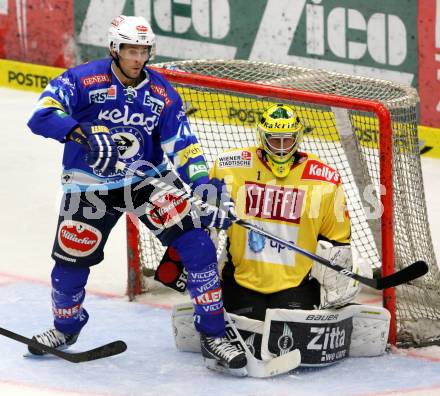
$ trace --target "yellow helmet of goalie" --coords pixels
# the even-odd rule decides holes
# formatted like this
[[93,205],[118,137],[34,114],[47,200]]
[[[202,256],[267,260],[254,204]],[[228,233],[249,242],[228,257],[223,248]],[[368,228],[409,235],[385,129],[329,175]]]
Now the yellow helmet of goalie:
[[302,139],[304,131],[304,127],[292,106],[281,104],[271,106],[265,110],[257,124],[257,137],[259,145],[266,153],[267,159],[267,163],[274,175],[279,178],[284,178],[289,174],[291,166],[294,160],[294,155]]

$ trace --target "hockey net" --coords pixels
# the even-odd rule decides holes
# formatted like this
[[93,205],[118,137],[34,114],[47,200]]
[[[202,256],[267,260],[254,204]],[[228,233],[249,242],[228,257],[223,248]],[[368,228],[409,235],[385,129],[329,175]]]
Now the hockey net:
[[[427,275],[408,284],[384,291],[383,300],[392,317],[389,342],[402,346],[425,345],[440,341],[440,301],[439,274],[430,234],[425,201],[416,118],[417,93],[414,89],[391,82],[290,66],[240,60],[216,61],[181,61],[155,65],[167,78],[181,95],[193,131],[198,137],[210,166],[218,154],[229,148],[240,148],[256,144],[255,123],[265,108],[274,103],[286,103],[294,105],[306,126],[306,131],[300,150],[313,152],[340,172],[348,201],[348,208],[352,222],[352,243],[374,268],[385,276],[418,260],[425,260],[431,269]],[[154,272],[164,251],[158,240],[143,227],[128,221],[129,237],[129,295],[145,292],[142,274]]]

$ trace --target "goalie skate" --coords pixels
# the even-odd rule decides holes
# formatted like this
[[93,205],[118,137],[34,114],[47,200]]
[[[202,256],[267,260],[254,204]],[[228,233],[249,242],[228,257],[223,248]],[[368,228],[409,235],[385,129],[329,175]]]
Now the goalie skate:
[[201,349],[203,357],[204,357],[206,366],[210,369],[221,372],[231,374],[235,376],[246,376],[247,374],[246,368],[247,361],[245,352],[239,350],[225,338],[218,338],[201,335]]
[[[40,343],[50,347],[55,348],[59,350],[63,350],[67,348],[75,343],[78,337],[79,333],[71,335],[64,334],[56,329],[51,329],[33,337],[32,338]],[[35,355],[45,355],[46,353],[30,346],[28,346],[28,350],[30,354]]]

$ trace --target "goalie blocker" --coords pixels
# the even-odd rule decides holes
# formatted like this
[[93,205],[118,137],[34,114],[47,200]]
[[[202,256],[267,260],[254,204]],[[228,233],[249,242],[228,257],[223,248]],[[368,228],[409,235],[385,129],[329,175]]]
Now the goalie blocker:
[[[276,359],[298,349],[300,353],[300,365],[304,367],[317,367],[330,365],[348,357],[368,357],[381,355],[386,351],[390,319],[390,314],[385,308],[374,306],[353,304],[339,309],[311,310],[270,309],[266,310],[266,318],[264,322],[232,314],[226,314],[230,319],[230,326],[235,327],[245,345],[255,359],[267,364]],[[194,328],[192,307],[188,304],[180,304],[173,308],[172,318],[176,347],[181,351],[200,352],[200,346],[199,335]],[[285,370],[279,369],[277,374],[289,371],[299,365],[285,362]],[[250,371],[248,375],[253,376]]]

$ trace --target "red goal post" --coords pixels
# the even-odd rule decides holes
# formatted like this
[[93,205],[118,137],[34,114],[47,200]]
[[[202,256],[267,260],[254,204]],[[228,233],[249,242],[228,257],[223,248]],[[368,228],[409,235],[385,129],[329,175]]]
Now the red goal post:
[[[198,135],[210,165],[217,155],[228,148],[243,147],[245,141],[253,141],[253,125],[243,116],[237,120],[232,116],[238,111],[256,115],[271,103],[280,102],[294,104],[309,130],[301,146],[301,150],[314,152],[341,173],[348,200],[348,206],[353,225],[353,243],[364,256],[369,256],[371,266],[381,269],[382,276],[386,276],[416,260],[424,259],[430,267],[430,273],[421,280],[399,287],[399,291],[388,289],[383,291],[383,304],[391,313],[390,343],[404,345],[424,344],[437,341],[440,337],[440,329],[435,323],[440,317],[440,310],[431,304],[440,305],[439,291],[429,297],[440,280],[430,236],[425,204],[415,115],[417,96],[413,89],[388,82],[287,66],[245,61],[186,61],[158,65],[157,70],[165,76],[180,93],[194,132]],[[161,249],[144,228],[134,219],[127,219],[129,271],[128,291],[131,296],[142,292],[142,268],[155,269]],[[378,221],[366,219],[364,191],[368,185],[373,186],[373,194],[383,206],[383,213]],[[418,320],[431,329],[431,334],[417,328]],[[369,133],[377,137],[377,142],[368,142],[364,137]],[[408,228],[404,225],[405,221],[415,223]],[[423,208],[413,207],[412,200]],[[416,238],[423,238],[422,247]],[[405,211],[403,218],[399,210]]]

